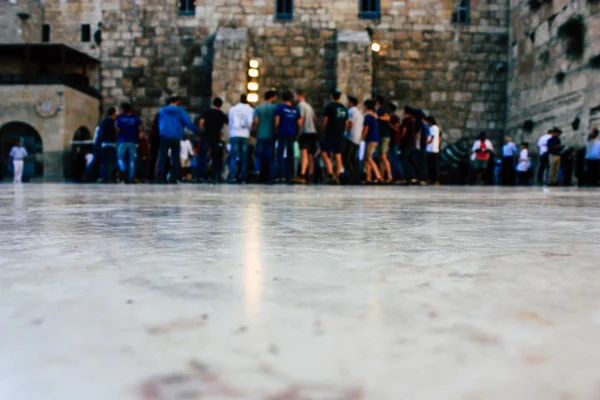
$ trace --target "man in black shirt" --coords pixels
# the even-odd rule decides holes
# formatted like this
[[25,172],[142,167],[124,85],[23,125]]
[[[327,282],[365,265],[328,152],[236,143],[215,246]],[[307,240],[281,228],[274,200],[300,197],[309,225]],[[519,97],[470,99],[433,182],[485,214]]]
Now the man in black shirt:
[[558,127],[554,127],[551,133],[552,137],[549,139],[547,144],[550,161],[549,184],[554,186],[558,184],[558,175],[560,168],[561,159],[561,155],[563,147],[560,138],[562,132]]
[[[330,183],[339,183],[339,176],[343,165],[342,156],[345,141],[344,134],[350,127],[348,111],[347,107],[340,103],[341,93],[337,88],[331,92],[331,98],[332,102],[327,105],[324,111],[324,116],[323,125],[325,128],[325,135],[321,144],[323,160],[328,174]],[[335,156],[335,175],[334,175],[331,156]]]
[[106,116],[100,125],[99,136],[99,140],[101,148],[101,163],[99,177],[99,182],[107,182],[110,178],[116,163],[117,156],[116,149],[117,132],[116,125],[117,112],[115,107],[108,107]]
[[211,180],[218,182],[220,179],[223,161],[222,129],[228,122],[227,115],[220,110],[223,104],[222,99],[218,97],[213,100],[213,106],[210,110],[206,111],[200,120],[199,124],[200,130],[204,132],[201,137],[200,150],[198,156],[198,164],[197,179],[200,181],[205,177],[207,168],[207,153],[210,152],[210,158],[212,162],[212,167]]

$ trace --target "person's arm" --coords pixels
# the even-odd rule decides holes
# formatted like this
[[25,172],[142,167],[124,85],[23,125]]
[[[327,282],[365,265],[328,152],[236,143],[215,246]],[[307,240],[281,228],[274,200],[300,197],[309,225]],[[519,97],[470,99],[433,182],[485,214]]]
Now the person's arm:
[[363,128],[363,131],[361,141],[364,141],[367,135],[369,130],[369,126],[365,124]]
[[257,130],[259,123],[259,117],[255,115],[253,121],[252,130],[255,131]]
[[138,134],[138,139],[141,139],[143,136],[145,131],[144,128],[143,122],[140,119],[139,123]]
[[326,130],[328,122],[328,116],[324,116],[322,125],[322,129],[325,130]]
[[199,134],[199,132],[198,128],[194,125],[189,116],[183,109],[181,112],[181,121],[184,126],[197,135]]
[[198,126],[200,131],[204,130],[205,124],[205,119],[203,118],[202,117],[199,121],[199,126]]
[[351,121],[348,119],[346,119],[345,128],[346,131],[350,130],[350,129],[352,125]]
[[381,121],[389,122],[391,119],[390,115],[387,112],[380,116],[378,116],[378,119]]

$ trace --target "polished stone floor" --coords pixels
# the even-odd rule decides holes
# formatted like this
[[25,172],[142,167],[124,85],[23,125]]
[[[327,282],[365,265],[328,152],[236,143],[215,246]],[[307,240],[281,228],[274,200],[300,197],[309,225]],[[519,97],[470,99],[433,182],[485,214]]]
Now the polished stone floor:
[[199,186],[21,185],[0,184],[0,400],[169,400],[174,399],[247,400],[600,400],[600,191],[571,189],[443,187],[439,188]]

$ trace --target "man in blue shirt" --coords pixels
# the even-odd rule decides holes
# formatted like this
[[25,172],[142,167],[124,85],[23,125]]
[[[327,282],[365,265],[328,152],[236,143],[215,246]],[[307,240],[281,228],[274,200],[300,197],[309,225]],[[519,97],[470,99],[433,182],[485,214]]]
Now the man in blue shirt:
[[[277,146],[277,160],[279,179],[290,183],[294,173],[294,146],[301,126],[303,121],[299,110],[292,105],[293,95],[290,91],[286,91],[282,95],[283,104],[278,105],[274,112],[275,118],[275,127],[277,134],[278,145]],[[287,154],[286,161],[284,166],[284,150]]]
[[518,151],[516,144],[512,141],[511,137],[507,136],[505,138],[505,143],[502,148],[502,152],[501,185],[515,185],[514,161]]
[[[121,179],[124,179],[126,172],[128,172],[126,183],[133,183],[135,175],[136,156],[139,140],[143,133],[143,124],[140,118],[133,114],[132,106],[128,103],[121,104],[122,114],[116,119],[116,126],[119,138],[117,147],[118,161],[119,168],[121,172]],[[128,160],[128,169],[125,161],[126,156]]]
[[116,146],[117,132],[115,122],[117,116],[116,107],[107,107],[106,118],[101,123],[99,129],[98,139],[101,150],[101,161],[99,177],[99,182],[107,183],[110,178],[116,163]]
[[165,170],[165,165],[169,150],[171,150],[171,160],[173,168],[170,174],[170,183],[177,183],[177,180],[180,175],[181,164],[180,157],[180,143],[184,136],[184,131],[186,127],[198,136],[199,130],[192,122],[186,111],[179,106],[181,102],[179,96],[172,96],[169,100],[169,104],[160,110],[158,116],[160,139],[157,172],[157,181],[160,183],[166,183]]

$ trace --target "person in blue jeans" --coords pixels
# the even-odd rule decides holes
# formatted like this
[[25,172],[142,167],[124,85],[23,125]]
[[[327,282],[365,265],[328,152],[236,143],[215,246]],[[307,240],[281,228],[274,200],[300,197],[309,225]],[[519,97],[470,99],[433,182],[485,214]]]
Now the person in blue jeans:
[[[300,112],[292,103],[294,96],[290,91],[286,91],[282,95],[283,104],[280,104],[275,110],[275,129],[277,133],[277,160],[278,174],[280,181],[290,182],[294,176],[294,147],[298,134],[303,122]],[[284,163],[284,151],[287,155]]]
[[117,132],[115,123],[117,116],[116,107],[108,107],[107,109],[106,118],[101,122],[99,130],[99,143],[101,150],[99,178],[99,182],[107,183],[110,178],[116,163],[116,146]]
[[[116,125],[118,136],[118,142],[117,149],[119,170],[121,171],[121,179],[124,180],[127,175],[126,183],[133,183],[135,176],[137,148],[139,143],[139,140],[143,133],[143,124],[140,118],[133,114],[131,103],[121,103],[122,114],[116,118]],[[127,158],[128,163],[124,162]]]
[[172,96],[169,100],[169,104],[163,107],[159,112],[158,117],[160,137],[157,171],[157,181],[160,183],[166,183],[165,168],[169,150],[171,150],[171,159],[173,167],[170,174],[170,183],[176,183],[179,176],[181,167],[180,162],[180,143],[184,136],[184,130],[186,127],[195,134],[199,134],[198,128],[193,124],[185,110],[179,106],[181,102],[179,96]]
[[254,128],[257,133],[257,138],[255,162],[255,169],[257,174],[265,173],[265,168],[268,168],[268,183],[273,183],[276,176],[275,153],[275,133],[274,114],[277,107],[275,103],[278,94],[273,90],[268,90],[264,96],[265,102],[257,107],[254,112]]
[[[228,183],[246,182],[248,159],[248,143],[253,123],[254,113],[254,109],[248,104],[247,95],[243,93],[240,97],[240,102],[234,106],[229,111],[229,126],[230,147],[229,161],[230,167]],[[240,168],[239,172],[237,165],[239,159]]]

